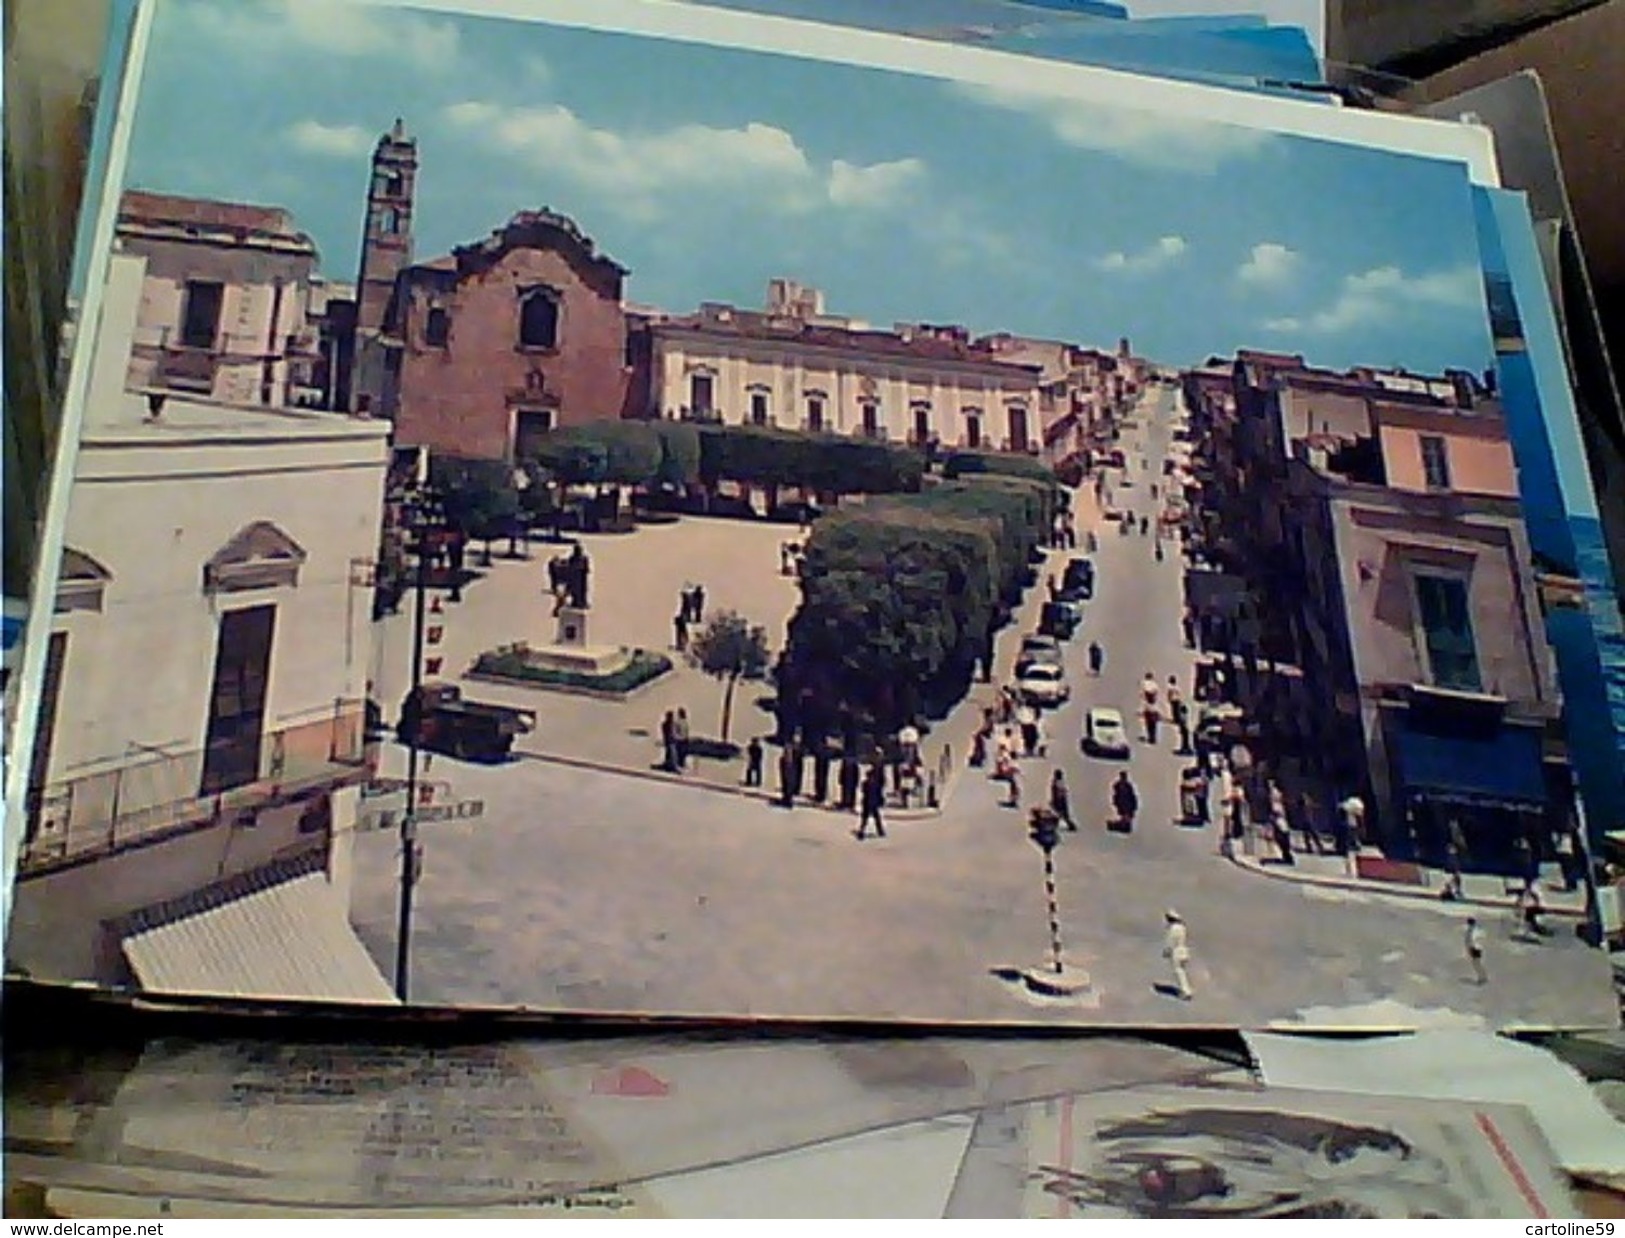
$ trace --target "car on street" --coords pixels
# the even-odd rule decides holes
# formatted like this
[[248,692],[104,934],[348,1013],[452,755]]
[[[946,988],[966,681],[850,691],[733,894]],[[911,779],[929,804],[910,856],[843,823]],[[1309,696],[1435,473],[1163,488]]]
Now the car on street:
[[1124,451],[1120,449],[1113,449],[1107,456],[1107,463],[1110,467],[1117,468],[1126,468],[1126,456]]
[[1040,707],[1054,707],[1062,704],[1070,698],[1070,690],[1063,669],[1057,665],[1035,663],[1028,666],[1016,681],[1016,689],[1021,698],[1028,703]]
[[1062,598],[1076,597],[1083,599],[1092,598],[1095,584],[1095,567],[1093,561],[1086,557],[1074,557],[1067,562],[1061,579],[1060,590]]
[[1058,666],[1063,662],[1062,650],[1059,640],[1052,635],[1035,632],[1024,636],[1018,658],[1019,663],[1046,663]]
[[1069,598],[1063,593],[1058,600],[1046,602],[1041,611],[1039,630],[1041,634],[1052,636],[1060,640],[1069,640],[1074,636],[1083,619],[1083,606],[1081,601]]
[[1115,709],[1104,707],[1096,707],[1089,710],[1085,718],[1082,745],[1085,752],[1096,756],[1126,758],[1130,755],[1131,749],[1121,713]]

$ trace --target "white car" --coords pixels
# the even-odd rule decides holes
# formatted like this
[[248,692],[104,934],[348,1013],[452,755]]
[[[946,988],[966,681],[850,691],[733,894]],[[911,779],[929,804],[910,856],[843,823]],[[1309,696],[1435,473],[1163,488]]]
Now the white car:
[[1082,744],[1085,751],[1095,756],[1129,757],[1131,749],[1121,713],[1113,708],[1097,707],[1089,710],[1086,716]]
[[1070,698],[1070,689],[1061,667],[1049,664],[1035,663],[1025,668],[1016,683],[1016,689],[1022,699],[1036,706],[1058,706]]

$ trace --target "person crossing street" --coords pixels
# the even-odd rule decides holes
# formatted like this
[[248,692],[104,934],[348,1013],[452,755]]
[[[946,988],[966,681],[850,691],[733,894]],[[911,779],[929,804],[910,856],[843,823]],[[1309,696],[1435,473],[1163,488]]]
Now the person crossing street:
[[1174,992],[1181,1000],[1190,1001],[1193,995],[1188,973],[1190,955],[1187,929],[1183,918],[1177,910],[1170,909],[1164,913],[1166,927],[1163,950],[1163,956],[1169,963],[1172,971]]
[[1132,831],[1139,804],[1138,793],[1126,770],[1120,772],[1112,787],[1112,804],[1119,827],[1124,832]]
[[1050,790],[1050,808],[1065,825],[1069,831],[1076,832],[1078,828],[1071,812],[1069,790],[1062,770],[1056,769],[1053,774]]

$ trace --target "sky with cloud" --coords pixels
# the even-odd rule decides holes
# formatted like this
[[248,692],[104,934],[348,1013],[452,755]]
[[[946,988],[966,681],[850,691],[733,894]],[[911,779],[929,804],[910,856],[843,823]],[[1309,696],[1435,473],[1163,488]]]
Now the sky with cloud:
[[353,279],[371,144],[400,115],[418,140],[421,163],[415,232],[419,259],[480,238],[520,209],[548,206],[570,216],[631,274],[627,298],[682,312],[707,299],[759,306],[768,278],[785,275],[823,288],[830,309],[876,322],[929,321],[1109,346],[1126,333],[1142,354],[1180,365],[1243,347],[1302,350],[1320,364],[1482,368],[1491,359],[1469,189],[1462,170],[1407,157],[1027,93],[646,38],[316,0],[164,0],[156,16],[130,155],[128,185],[163,192],[285,205],[318,243],[330,278]]

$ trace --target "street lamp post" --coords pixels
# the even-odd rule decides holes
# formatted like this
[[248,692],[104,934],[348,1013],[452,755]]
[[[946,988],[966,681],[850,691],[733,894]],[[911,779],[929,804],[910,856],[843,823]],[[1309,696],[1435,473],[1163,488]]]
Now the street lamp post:
[[396,996],[403,1004],[408,1000],[411,922],[414,890],[421,866],[421,848],[417,840],[417,820],[421,719],[421,698],[429,547],[425,539],[420,510],[415,505],[408,508],[409,527],[413,539],[407,550],[415,556],[414,609],[410,687],[407,701],[411,711],[406,737],[408,750],[407,801],[400,828],[401,859],[395,981]]

